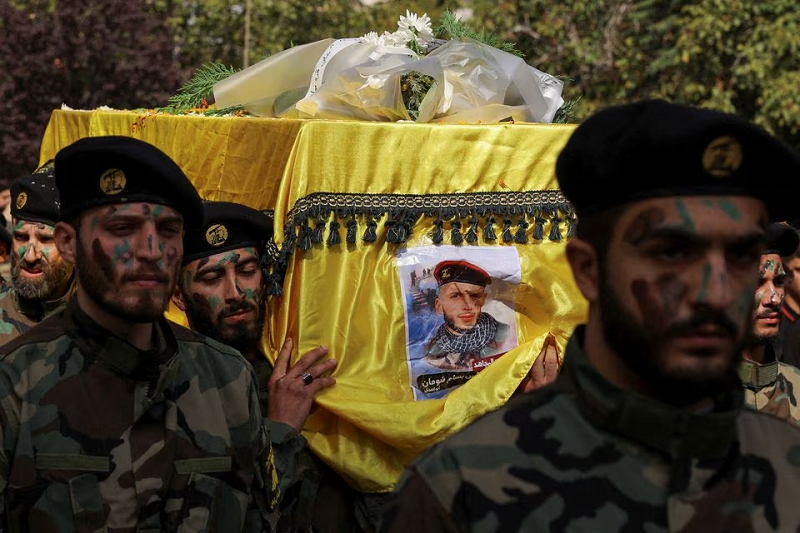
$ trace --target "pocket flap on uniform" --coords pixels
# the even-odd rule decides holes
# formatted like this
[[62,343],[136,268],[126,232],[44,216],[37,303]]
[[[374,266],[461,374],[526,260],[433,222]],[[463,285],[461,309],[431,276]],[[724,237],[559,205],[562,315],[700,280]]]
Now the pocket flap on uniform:
[[93,456],[77,454],[37,454],[35,462],[36,468],[40,470],[64,470],[94,472],[110,472],[110,458],[102,456]]
[[208,457],[176,460],[175,463],[176,472],[180,475],[185,475],[193,473],[214,473],[229,472],[232,467],[232,459],[229,455],[222,457]]

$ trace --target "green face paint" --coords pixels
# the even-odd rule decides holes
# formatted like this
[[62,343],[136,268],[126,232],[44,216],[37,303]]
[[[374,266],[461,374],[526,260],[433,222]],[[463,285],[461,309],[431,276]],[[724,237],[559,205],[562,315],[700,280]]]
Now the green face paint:
[[24,221],[20,220],[19,220],[15,222],[13,228],[14,231],[19,231],[23,228],[24,224]]
[[727,200],[720,200],[719,203],[720,208],[733,220],[737,221],[741,220],[741,214],[737,207]]
[[21,260],[24,257],[27,251],[28,247],[27,245],[23,245],[19,247],[18,252],[18,256]]
[[219,308],[222,302],[220,298],[216,296],[212,296],[208,299],[210,308],[214,311]]
[[154,217],[158,217],[164,210],[164,206],[158,204],[154,206],[152,210],[152,214]]
[[682,199],[678,198],[676,201],[677,208],[683,222],[683,227],[690,231],[694,231],[694,226],[693,221],[688,209]]
[[116,261],[129,262],[130,258],[126,259],[124,256],[128,255],[131,249],[130,242],[126,239],[120,244],[114,244],[114,258]]
[[90,230],[94,231],[95,230],[98,223],[98,217],[93,215],[90,221]]
[[707,291],[711,273],[711,265],[707,263],[703,265],[702,280],[699,292],[697,298],[700,301],[704,301],[707,296]]

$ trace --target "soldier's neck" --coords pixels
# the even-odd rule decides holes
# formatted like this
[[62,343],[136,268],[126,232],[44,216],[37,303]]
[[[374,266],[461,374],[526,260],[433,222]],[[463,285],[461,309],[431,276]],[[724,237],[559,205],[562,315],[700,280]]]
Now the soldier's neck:
[[246,347],[241,350],[242,355],[251,363],[256,363],[265,359],[261,352],[256,341],[250,344]]
[[152,349],[153,345],[153,323],[135,323],[112,315],[85,293],[79,285],[76,294],[77,299],[80,307],[90,318],[115,335],[121,338],[142,351],[148,351]]
[[743,351],[743,357],[748,360],[761,364],[772,362],[773,358],[770,354],[769,358],[766,348],[766,345],[762,344],[748,348]]

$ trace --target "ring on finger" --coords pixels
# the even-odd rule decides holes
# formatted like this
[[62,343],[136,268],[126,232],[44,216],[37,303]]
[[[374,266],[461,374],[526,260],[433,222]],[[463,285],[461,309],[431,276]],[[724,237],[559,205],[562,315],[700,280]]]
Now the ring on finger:
[[308,372],[304,372],[300,377],[304,384],[304,385],[308,385],[314,380],[314,376],[312,375]]

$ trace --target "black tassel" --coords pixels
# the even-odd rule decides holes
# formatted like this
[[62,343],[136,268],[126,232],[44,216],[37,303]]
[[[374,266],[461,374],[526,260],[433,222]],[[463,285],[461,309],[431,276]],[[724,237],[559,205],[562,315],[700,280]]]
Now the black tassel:
[[444,222],[441,218],[437,218],[434,222],[435,227],[432,233],[431,237],[433,244],[441,244],[443,241],[443,228]]
[[512,222],[511,218],[507,217],[503,220],[502,241],[508,243],[512,242],[513,238],[510,230]]
[[347,220],[346,225],[347,229],[346,236],[346,240],[347,244],[355,244],[356,240],[356,236],[357,224],[354,216],[353,216]]
[[494,229],[494,225],[495,221],[494,217],[489,217],[484,227],[483,231],[483,235],[484,241],[495,241],[497,238]]
[[456,219],[451,222],[451,244],[457,245],[463,243],[463,236],[461,232],[461,224],[460,220]]
[[325,221],[321,218],[319,218],[316,223],[316,225],[312,233],[311,238],[312,243],[319,244],[323,242],[324,237]]
[[533,239],[538,240],[542,240],[544,235],[544,231],[543,227],[546,220],[543,215],[542,211],[537,211],[535,215],[534,222]]
[[514,242],[521,244],[528,244],[528,238],[526,232],[529,224],[525,218],[524,214],[519,218],[517,231],[514,236]]
[[339,233],[340,223],[334,218],[330,224],[329,234],[327,242],[327,246],[332,246],[340,244],[341,241]]
[[363,242],[375,242],[377,239],[376,230],[377,226],[377,222],[371,217],[370,217],[367,224],[367,228],[362,238]]
[[474,216],[470,219],[470,226],[466,234],[465,238],[468,243],[475,243],[478,239],[477,233],[478,227],[478,219],[476,215],[472,215]]
[[560,223],[562,219],[559,217],[557,211],[552,218],[550,231],[549,238],[552,241],[558,241],[562,240],[562,235],[560,229]]
[[568,230],[567,237],[570,238],[575,236],[578,221],[574,214],[569,216],[567,220],[568,224]]
[[306,220],[300,227],[300,232],[299,239],[298,248],[304,251],[310,250],[312,246],[311,231]]
[[280,281],[280,276],[276,274],[271,274],[268,278],[267,290],[267,294],[271,296],[278,296],[278,297],[282,295],[282,287]]

